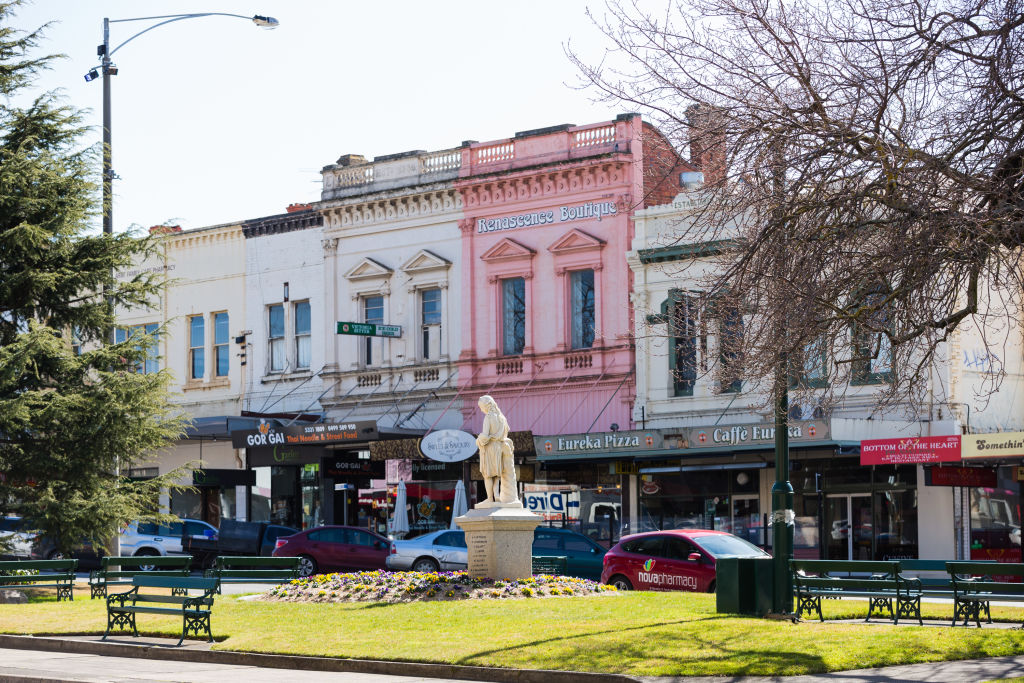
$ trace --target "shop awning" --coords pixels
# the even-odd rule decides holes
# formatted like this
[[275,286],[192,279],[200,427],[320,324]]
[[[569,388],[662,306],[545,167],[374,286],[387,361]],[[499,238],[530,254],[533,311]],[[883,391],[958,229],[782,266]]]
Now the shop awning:
[[[546,459],[543,455],[538,455],[538,462],[584,462],[594,460],[630,460],[634,462],[646,462],[676,459],[691,459],[709,456],[716,456],[747,452],[773,453],[773,445],[754,444],[732,446],[728,445],[697,448],[650,450],[631,452],[603,453],[591,453],[584,457],[550,457]],[[827,441],[808,441],[790,442],[790,451],[820,448],[859,448],[859,441],[845,441],[829,440]]]

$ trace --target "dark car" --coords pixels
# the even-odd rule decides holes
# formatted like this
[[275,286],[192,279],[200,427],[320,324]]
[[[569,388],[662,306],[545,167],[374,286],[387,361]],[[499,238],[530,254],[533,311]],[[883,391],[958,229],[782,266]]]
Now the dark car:
[[385,537],[361,528],[341,526],[322,526],[303,531],[295,535],[278,538],[273,553],[275,557],[300,557],[300,575],[307,576],[323,571],[349,571],[383,569],[389,552],[390,542]]
[[612,585],[621,590],[684,590],[704,592],[714,592],[716,583],[716,559],[726,557],[770,557],[766,552],[751,543],[729,533],[709,530],[687,529],[658,531],[626,536],[605,554],[601,582]]
[[69,554],[59,552],[52,540],[46,537],[38,537],[33,544],[31,558],[37,560],[41,559],[45,560],[62,559],[69,557],[79,560],[78,571],[97,569],[101,567],[101,553],[88,542],[83,542],[81,546],[75,549]]
[[606,550],[596,542],[579,533],[565,529],[539,527],[535,530],[532,551],[533,557],[566,557],[566,575],[575,577],[591,579],[596,581],[600,579]]

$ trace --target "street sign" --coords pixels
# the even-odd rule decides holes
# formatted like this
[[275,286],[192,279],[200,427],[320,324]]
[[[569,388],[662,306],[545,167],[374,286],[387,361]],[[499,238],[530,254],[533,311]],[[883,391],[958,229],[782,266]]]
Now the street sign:
[[385,325],[366,323],[344,322],[339,321],[337,324],[337,334],[365,336],[371,336],[395,338],[401,337],[402,329],[400,325]]

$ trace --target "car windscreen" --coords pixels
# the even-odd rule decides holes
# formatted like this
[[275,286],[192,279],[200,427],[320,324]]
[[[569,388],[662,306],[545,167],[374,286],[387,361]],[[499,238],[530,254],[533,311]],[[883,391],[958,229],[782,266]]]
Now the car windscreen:
[[19,518],[0,518],[0,531],[13,532],[18,532],[25,528],[25,524],[23,520]]
[[729,535],[702,535],[690,539],[704,550],[716,558],[729,557],[768,557],[767,553],[751,543],[737,537]]

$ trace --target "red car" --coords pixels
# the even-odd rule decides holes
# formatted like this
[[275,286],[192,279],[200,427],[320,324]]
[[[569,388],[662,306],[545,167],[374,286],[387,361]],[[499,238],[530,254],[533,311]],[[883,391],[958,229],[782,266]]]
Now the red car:
[[715,561],[721,557],[770,557],[770,555],[756,546],[729,533],[696,529],[648,532],[624,537],[605,554],[601,582],[623,590],[682,590],[710,592],[715,591]]
[[273,553],[274,557],[300,557],[300,575],[307,576],[323,571],[345,571],[383,569],[390,549],[389,539],[364,529],[342,526],[322,526],[306,530],[294,535],[278,538]]

